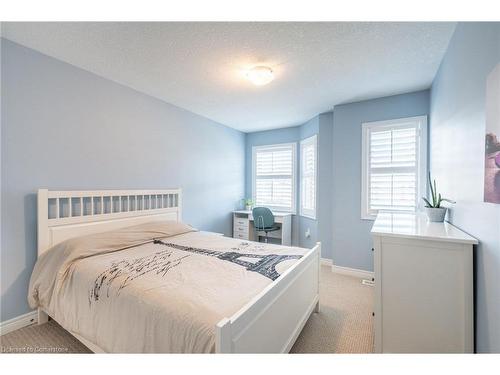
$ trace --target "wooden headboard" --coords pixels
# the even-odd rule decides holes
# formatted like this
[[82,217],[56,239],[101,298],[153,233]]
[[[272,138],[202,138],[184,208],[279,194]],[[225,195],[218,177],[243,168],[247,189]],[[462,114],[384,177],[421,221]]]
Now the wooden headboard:
[[107,190],[85,191],[50,191],[46,189],[38,189],[38,256],[53,246],[65,240],[83,235],[92,234],[157,220],[172,220],[181,221],[182,195],[181,189],[156,190]]

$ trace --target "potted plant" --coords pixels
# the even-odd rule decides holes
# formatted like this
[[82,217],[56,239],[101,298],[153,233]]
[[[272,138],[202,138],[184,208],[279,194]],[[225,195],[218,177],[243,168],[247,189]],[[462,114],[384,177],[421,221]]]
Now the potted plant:
[[254,201],[252,199],[248,198],[244,199],[243,198],[244,207],[245,205],[245,210],[249,211],[252,210],[252,209],[254,205]]
[[441,207],[441,202],[457,203],[453,201],[442,197],[440,193],[437,193],[436,182],[435,180],[431,181],[431,177],[430,172],[428,177],[431,193],[432,203],[426,197],[422,197],[425,203],[425,210],[429,221],[434,222],[443,222],[445,217],[447,208],[445,207]]

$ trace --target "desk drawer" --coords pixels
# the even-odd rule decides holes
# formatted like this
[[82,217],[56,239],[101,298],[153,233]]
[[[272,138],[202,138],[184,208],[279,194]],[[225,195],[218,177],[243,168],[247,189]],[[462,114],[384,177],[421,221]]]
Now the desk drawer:
[[244,233],[248,235],[249,228],[248,227],[248,223],[246,226],[242,225],[237,225],[235,224],[233,228],[234,233],[235,232]]
[[236,218],[238,217],[234,218],[234,227],[236,228],[238,226],[248,227],[249,221],[247,218]]
[[237,238],[247,240],[249,239],[248,232],[241,232],[235,231],[233,237],[233,238]]

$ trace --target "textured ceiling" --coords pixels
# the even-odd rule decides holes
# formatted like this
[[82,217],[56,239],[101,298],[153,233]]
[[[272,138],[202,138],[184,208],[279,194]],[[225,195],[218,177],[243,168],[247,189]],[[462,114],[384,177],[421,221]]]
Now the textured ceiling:
[[[337,104],[425,89],[430,86],[455,27],[454,23],[238,23],[173,23],[167,22],[149,23],[65,23],[2,23],[2,36],[13,41],[214,120],[223,124],[246,132],[301,124],[318,114],[330,110]],[[276,79],[267,86],[255,87],[244,78],[244,70],[256,65],[268,65],[275,71]]]

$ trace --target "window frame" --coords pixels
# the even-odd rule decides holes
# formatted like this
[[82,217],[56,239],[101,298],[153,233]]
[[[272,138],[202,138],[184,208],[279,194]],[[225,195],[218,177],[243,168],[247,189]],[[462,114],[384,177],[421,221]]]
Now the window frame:
[[[300,187],[299,198],[300,216],[306,217],[311,219],[316,220],[317,215],[318,183],[318,150],[317,133],[312,136],[304,139],[300,141]],[[304,172],[303,165],[303,156],[304,154],[303,149],[310,145],[314,145],[314,169],[313,173],[314,183],[314,210],[307,209],[303,207],[303,195],[302,197]]]
[[269,208],[278,212],[284,212],[294,214],[296,214],[296,209],[297,175],[297,144],[295,141],[290,143],[284,143],[264,145],[254,146],[252,148],[252,198],[255,203],[256,201],[256,182],[257,178],[256,173],[256,152],[263,150],[267,150],[278,149],[286,147],[290,147],[292,151],[292,172],[291,176],[292,182],[292,205],[290,209],[282,209],[284,208],[279,206],[265,205]]
[[[376,128],[379,130],[384,128],[389,129],[399,129],[412,127],[416,127],[417,131],[417,164],[416,168],[417,172],[417,187],[415,213],[421,211],[423,206],[420,197],[426,196],[427,182],[426,184],[428,143],[427,138],[427,115],[422,116],[418,116],[381,121],[367,122],[362,123],[362,141],[361,202],[361,219],[366,220],[375,220],[378,212],[369,209],[369,185],[370,181],[369,158],[370,154],[369,149],[370,140],[369,133],[371,129]],[[405,213],[405,211],[397,211]]]

